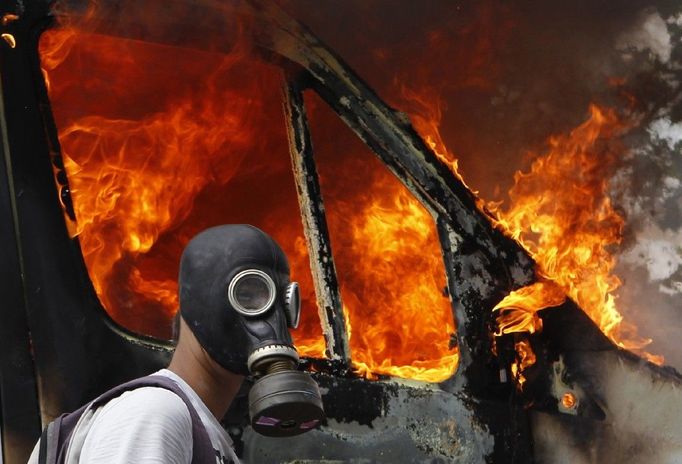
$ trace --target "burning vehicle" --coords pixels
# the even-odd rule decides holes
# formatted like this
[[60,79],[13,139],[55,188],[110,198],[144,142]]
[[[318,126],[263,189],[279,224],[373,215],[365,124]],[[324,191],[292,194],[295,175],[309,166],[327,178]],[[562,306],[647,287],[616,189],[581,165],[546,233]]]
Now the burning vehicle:
[[[258,436],[249,426],[244,392],[223,421],[244,462],[319,462],[670,463],[682,460],[682,403],[675,337],[680,323],[666,315],[670,346],[639,334],[631,313],[622,314],[622,299],[663,308],[679,301],[679,216],[680,80],[682,10],[658,4],[586,5],[584,14],[609,19],[582,25],[579,6],[473,5],[431,5],[431,16],[448,11],[411,49],[414,36],[402,38],[412,80],[395,73],[387,83],[377,78],[391,105],[312,31],[318,11],[305,2],[115,1],[35,2],[3,2],[0,74],[2,78],[0,194],[3,308],[0,390],[3,463],[24,463],[44,424],[120,382],[153,371],[166,363],[172,349],[170,323],[177,309],[177,263],[184,243],[199,230],[224,222],[257,224],[283,244],[304,297],[301,325],[293,334],[303,362],[322,389],[327,421],[318,429],[290,439]],[[459,148],[499,153],[499,158],[469,163],[482,174],[465,178],[449,145],[443,95],[461,99]],[[478,181],[499,171],[511,182],[512,152],[526,143],[543,149],[527,155],[526,169],[515,175],[504,202],[484,200],[500,186]],[[576,85],[568,72],[551,88],[522,86],[535,66],[551,76],[588,67],[594,72]],[[377,44],[361,71],[396,66],[391,50]],[[552,24],[529,36],[525,27],[540,16]],[[519,147],[500,147],[513,130],[530,133],[515,142]],[[484,95],[491,108],[475,112],[478,101],[462,95]],[[618,57],[605,62],[598,43],[605,43]],[[569,44],[553,40],[580,25]],[[528,51],[527,61],[520,64],[513,47]],[[547,49],[561,58],[541,66]],[[394,16],[412,21],[411,5]],[[378,2],[369,10],[385,12],[389,3]],[[543,117],[564,130],[547,131]],[[310,30],[294,18],[309,16]],[[517,62],[515,73],[497,68]],[[524,115],[504,113],[520,107]]]

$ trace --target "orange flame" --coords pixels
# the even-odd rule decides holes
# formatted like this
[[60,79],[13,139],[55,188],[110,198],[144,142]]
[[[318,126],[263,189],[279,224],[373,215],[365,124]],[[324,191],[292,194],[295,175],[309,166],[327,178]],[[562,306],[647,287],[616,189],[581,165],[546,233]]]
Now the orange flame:
[[517,354],[517,360],[512,363],[511,367],[512,377],[516,380],[516,384],[519,389],[522,389],[524,384],[527,380],[522,373],[526,368],[534,364],[537,359],[531,347],[530,343],[526,340],[521,340],[515,343],[515,350]]
[[565,293],[557,284],[551,281],[544,281],[535,283],[512,292],[493,308],[494,311],[499,310],[500,314],[497,319],[498,329],[494,335],[500,336],[504,334],[516,332],[524,332],[533,333],[542,329],[542,320],[535,314],[542,309],[560,305],[565,299]]
[[[230,54],[203,52],[99,35],[82,25],[44,32],[40,46],[42,64],[57,124],[77,220],[76,230],[88,271],[101,303],[113,319],[131,330],[167,338],[170,319],[178,308],[176,274],[181,249],[190,237],[207,226],[228,222],[250,222],[268,231],[278,240],[291,260],[292,277],[300,282],[304,301],[301,325],[293,334],[297,349],[305,356],[323,356],[324,346],[314,304],[313,288],[286,146],[277,70],[251,56],[248,44],[238,44]],[[438,237],[430,214],[388,173],[376,175],[364,168],[356,170],[369,177],[356,179],[368,196],[347,201],[352,194],[344,187],[335,199],[325,191],[335,257],[346,311],[354,369],[368,377],[384,374],[438,382],[450,376],[457,365],[457,352],[451,341],[455,329],[450,300],[442,291],[446,284]],[[323,188],[334,189],[343,176],[333,175]],[[334,166],[341,170],[349,164],[342,155]],[[333,222],[332,210],[343,221]],[[348,237],[343,247],[338,237]]]
[[[446,291],[446,275],[436,227],[432,216],[415,198],[338,119],[315,95],[307,95],[306,102],[310,115],[311,127],[330,230],[331,243],[345,312],[348,316],[349,341],[354,370],[363,375],[373,377],[372,373],[436,382],[444,380],[452,375],[457,365],[458,355],[454,338],[455,326],[451,303]],[[341,136],[344,143],[337,142]]]
[[[350,213],[355,210],[347,229],[337,217],[335,231],[332,235],[332,245],[341,244],[340,248],[334,247],[340,273],[340,285],[345,307],[350,323],[350,344],[354,368],[363,375],[371,377],[370,373],[383,374],[435,382],[444,380],[454,372],[458,361],[458,355],[450,340],[449,334],[454,335],[455,330],[449,297],[438,290],[446,287],[445,275],[436,232],[431,216],[409,192],[387,173],[377,177],[371,189],[374,199],[369,200],[357,211],[357,205],[346,204]],[[346,241],[338,235],[341,230],[350,230],[350,235]],[[346,272],[353,262],[356,269],[353,273]],[[344,215],[345,211],[342,206],[337,214]]]
[[[490,210],[497,213],[499,224],[529,251],[538,264],[537,272],[541,279],[551,280],[555,285],[537,284],[530,289],[522,289],[507,297],[495,308],[519,307],[518,295],[529,297],[522,304],[525,310],[555,306],[561,303],[557,286],[583,309],[610,339],[623,348],[636,351],[653,361],[662,362],[662,358],[649,355],[641,350],[652,340],[638,338],[635,326],[625,322],[616,307],[615,291],[620,285],[620,280],[612,273],[616,262],[610,249],[620,243],[624,221],[611,204],[608,194],[608,183],[623,147],[617,147],[617,137],[626,127],[618,118],[614,111],[591,105],[590,118],[569,134],[550,138],[550,151],[534,161],[528,173],[515,173],[516,184],[510,191],[511,208],[502,211],[497,204],[490,204]],[[507,331],[515,330],[512,322],[500,316]]]
[[[169,336],[169,322],[177,309],[177,265],[182,245],[200,229],[229,220],[212,211],[194,218],[218,194],[230,201],[229,190],[238,172],[259,170],[271,163],[276,172],[289,167],[287,149],[281,149],[274,162],[268,159],[276,142],[286,147],[281,115],[262,111],[267,104],[279,108],[278,73],[249,56],[248,49],[238,44],[227,56],[197,51],[189,56],[176,48],[108,37],[66,28],[46,32],[41,39],[41,59],[58,125],[60,141],[74,201],[80,245],[94,287],[104,307],[115,320],[131,330],[162,337]],[[321,356],[324,348],[316,312],[311,303],[312,285],[300,222],[281,223],[282,211],[270,211],[262,207],[260,214],[247,218],[234,218],[234,222],[252,222],[271,231],[291,258],[293,276],[301,282],[307,302],[300,329],[295,335],[302,354]],[[280,208],[297,207],[292,182],[275,182]],[[281,131],[273,130],[272,142],[262,141],[257,135],[260,127],[273,125],[272,118],[280,123]],[[176,63],[184,63],[181,80],[159,79],[177,72]],[[238,198],[246,209],[256,202],[250,199],[248,193]],[[138,63],[149,65],[145,71]]]
[[[550,137],[548,154],[536,156],[529,173],[516,172],[514,186],[509,193],[510,207],[503,211],[500,202],[478,202],[494,215],[493,221],[528,250],[536,262],[539,282],[511,293],[494,308],[498,313],[498,334],[526,331],[532,333],[541,329],[541,320],[535,313],[541,309],[561,304],[567,295],[577,302],[608,337],[619,346],[636,352],[653,362],[662,363],[664,358],[647,353],[642,349],[652,341],[639,337],[635,326],[625,321],[616,307],[615,291],[621,282],[613,273],[615,261],[610,249],[620,243],[624,220],[614,209],[608,196],[608,182],[622,150],[617,144],[617,138],[626,128],[613,111],[591,105],[589,119],[568,134]],[[439,100],[425,93],[406,92],[403,88],[403,97],[413,105],[417,104],[418,114],[412,115],[415,126],[439,157],[461,178],[454,155],[446,149],[439,131],[441,115]]]

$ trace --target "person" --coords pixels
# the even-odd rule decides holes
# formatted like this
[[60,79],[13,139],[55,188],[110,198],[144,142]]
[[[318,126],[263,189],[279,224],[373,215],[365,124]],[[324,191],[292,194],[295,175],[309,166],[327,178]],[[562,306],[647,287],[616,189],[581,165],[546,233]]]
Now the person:
[[[90,414],[84,414],[75,429],[65,455],[65,464],[87,463],[92,464],[156,463],[189,464],[192,458],[192,425],[189,411],[183,400],[171,391],[158,387],[142,387],[122,394]],[[216,462],[223,464],[239,462],[233,448],[231,439],[218,420],[224,416],[237,393],[244,377],[224,369],[210,357],[181,317],[177,345],[169,366],[153,374],[167,377],[175,381],[190,400],[204,425],[216,454]],[[38,443],[29,460],[29,464],[38,464]]]
[[[275,381],[259,380],[264,397],[255,399],[267,419],[252,416],[252,425],[279,436],[303,433],[323,417],[317,386],[308,375],[294,370],[298,358],[288,330],[292,318],[298,319],[300,308],[297,283],[290,283],[288,262],[281,248],[266,234],[251,225],[225,225],[211,228],[193,238],[182,253],[179,277],[180,310],[178,342],[169,365],[152,375],[169,378],[178,385],[198,414],[215,453],[216,464],[239,463],[228,434],[220,423],[240,388],[245,376],[259,369],[267,369],[269,361],[281,366],[283,361],[289,362],[292,370],[270,374],[276,378],[283,376],[304,381],[318,397],[319,411],[315,417],[294,418],[302,424],[299,430],[291,430],[291,416],[276,418],[289,392],[281,390],[281,379]],[[188,464],[192,462],[192,419],[185,401],[169,389],[153,386],[144,386],[123,393],[93,410],[88,406],[78,420],[65,449],[65,464],[108,464],[153,463]],[[41,446],[38,440],[28,464],[37,464]],[[272,396],[279,399],[276,408],[267,408]],[[300,410],[296,403],[290,403],[292,411]],[[281,423],[287,426],[279,430],[275,424]]]

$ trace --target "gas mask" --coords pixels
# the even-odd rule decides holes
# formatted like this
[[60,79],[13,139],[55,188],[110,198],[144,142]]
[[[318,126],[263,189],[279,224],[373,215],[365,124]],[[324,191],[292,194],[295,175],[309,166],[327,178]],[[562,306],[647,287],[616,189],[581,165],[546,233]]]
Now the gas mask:
[[180,309],[183,318],[201,345],[216,362],[229,371],[243,375],[252,375],[256,380],[249,394],[249,407],[252,428],[265,436],[292,436],[311,430],[325,417],[318,386],[309,374],[296,370],[299,358],[288,329],[297,327],[300,315],[300,297],[297,283],[291,282],[288,262],[285,254],[273,239],[257,228],[247,225],[224,225],[211,228],[195,236],[184,250],[181,260],[179,279]]

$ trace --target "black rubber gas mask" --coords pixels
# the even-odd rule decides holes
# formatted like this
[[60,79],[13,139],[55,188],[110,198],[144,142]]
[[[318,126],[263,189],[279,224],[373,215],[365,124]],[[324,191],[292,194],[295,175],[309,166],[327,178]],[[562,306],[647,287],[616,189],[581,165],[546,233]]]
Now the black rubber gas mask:
[[308,374],[297,370],[298,356],[288,329],[297,327],[300,314],[300,298],[297,283],[291,282],[287,258],[275,241],[259,229],[248,225],[225,225],[208,229],[192,239],[183,252],[179,278],[181,315],[202,346],[214,360],[227,370],[242,375],[253,375],[256,380],[249,394],[249,406],[252,429],[266,436],[293,436],[310,430],[325,418],[318,386]]

